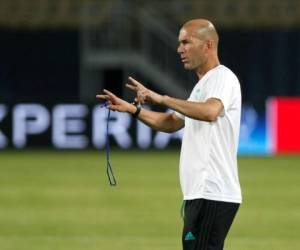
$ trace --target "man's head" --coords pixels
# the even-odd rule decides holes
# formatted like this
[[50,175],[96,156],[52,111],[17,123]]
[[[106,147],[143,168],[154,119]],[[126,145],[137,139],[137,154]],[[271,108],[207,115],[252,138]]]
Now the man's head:
[[202,70],[210,66],[211,64],[218,63],[218,43],[219,39],[215,28],[211,22],[207,20],[203,19],[194,19],[185,23],[182,27],[179,34],[179,45],[177,50],[180,55],[185,68],[191,70]]

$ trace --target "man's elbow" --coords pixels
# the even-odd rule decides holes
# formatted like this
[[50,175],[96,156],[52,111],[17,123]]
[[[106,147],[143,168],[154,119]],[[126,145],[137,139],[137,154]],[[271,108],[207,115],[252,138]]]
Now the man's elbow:
[[221,101],[217,99],[209,99],[206,104],[204,112],[205,120],[209,122],[213,122],[217,120],[219,116],[224,109],[224,107]]
[[205,120],[209,122],[213,122],[216,121],[219,115],[217,112],[210,112],[206,114],[205,119]]
[[169,127],[163,130],[165,131],[162,132],[169,133],[173,133],[178,131],[184,127],[185,126],[180,125],[179,127],[178,125],[176,126]]

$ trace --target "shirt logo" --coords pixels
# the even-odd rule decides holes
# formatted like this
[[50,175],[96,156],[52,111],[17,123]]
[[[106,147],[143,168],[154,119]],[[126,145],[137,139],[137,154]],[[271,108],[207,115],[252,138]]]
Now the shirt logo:
[[201,96],[200,89],[197,89],[195,95],[196,100],[200,100],[201,98]]
[[185,241],[194,240],[196,239],[192,232],[190,231],[186,234],[185,239]]

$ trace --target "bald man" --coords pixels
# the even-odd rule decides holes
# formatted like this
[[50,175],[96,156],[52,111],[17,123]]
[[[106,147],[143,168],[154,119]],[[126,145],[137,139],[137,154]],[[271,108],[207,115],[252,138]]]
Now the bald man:
[[171,133],[184,128],[180,160],[180,182],[183,194],[183,218],[184,222],[182,240],[183,250],[222,250],[226,237],[242,200],[237,167],[237,153],[241,111],[241,94],[239,81],[233,72],[219,62],[218,53],[218,44],[219,40],[217,32],[214,26],[210,21],[203,19],[195,19],[185,23],[180,30],[178,52],[185,69],[194,71],[199,79],[187,100],[178,99],[165,95],[161,95],[147,88],[139,82],[130,77],[128,87],[136,92],[138,104],[147,103],[161,105],[173,110],[173,113],[165,113],[155,112],[144,109],[139,105],[133,105],[119,98],[105,89],[103,94],[97,96],[97,98],[109,100],[109,109],[121,112],[128,112],[153,129]]

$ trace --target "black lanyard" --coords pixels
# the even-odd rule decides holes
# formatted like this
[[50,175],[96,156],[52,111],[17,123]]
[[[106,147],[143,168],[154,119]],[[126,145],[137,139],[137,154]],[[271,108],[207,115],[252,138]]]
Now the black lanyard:
[[[110,163],[110,147],[109,134],[109,130],[110,112],[111,112],[110,109],[107,108],[108,112],[107,118],[106,131],[106,171],[110,185],[112,186],[116,186],[117,184],[116,180],[114,176],[112,167]],[[105,102],[103,106],[100,107],[107,107],[108,102]]]

